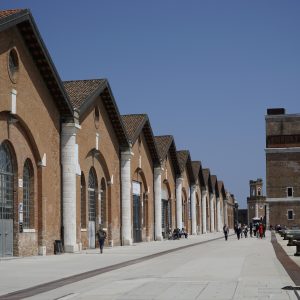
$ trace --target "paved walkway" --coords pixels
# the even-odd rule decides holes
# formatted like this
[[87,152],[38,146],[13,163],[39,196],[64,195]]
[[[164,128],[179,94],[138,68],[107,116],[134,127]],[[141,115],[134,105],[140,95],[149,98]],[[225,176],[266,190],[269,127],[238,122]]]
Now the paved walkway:
[[[81,254],[66,254],[58,256],[34,257],[0,261],[0,295],[5,295],[12,292],[43,284],[40,289],[32,289],[33,293],[26,294],[33,299],[170,299],[278,299],[297,299],[296,294],[292,291],[281,290],[285,286],[294,286],[293,282],[277,259],[270,240],[270,234],[263,240],[252,238],[238,240],[233,236],[226,242],[222,239],[212,240],[223,236],[219,233],[191,237],[177,241],[170,241],[143,243],[132,246],[124,247],[107,248],[102,256],[97,250],[89,250]],[[12,294],[11,298],[2,296],[2,299],[20,299],[25,297]],[[176,251],[173,249],[194,244],[199,244]],[[51,289],[51,284],[44,284],[55,281],[56,289]],[[168,254],[160,255],[159,253],[172,250]],[[75,276],[80,273],[84,275]]]

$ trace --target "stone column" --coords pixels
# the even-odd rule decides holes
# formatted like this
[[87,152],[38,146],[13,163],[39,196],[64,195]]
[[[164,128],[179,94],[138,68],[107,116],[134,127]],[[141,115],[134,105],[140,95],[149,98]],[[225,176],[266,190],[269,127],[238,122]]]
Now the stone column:
[[269,229],[270,224],[270,220],[269,219],[270,213],[269,204],[266,204],[266,229]]
[[76,170],[78,161],[78,157],[75,157],[76,151],[76,135],[77,129],[76,124],[72,123],[62,123],[61,142],[61,153],[62,175],[62,183],[63,187],[62,191],[63,209],[63,221],[64,243],[64,248],[65,252],[73,252],[78,251],[78,246],[76,242]]
[[183,178],[177,178],[176,181],[176,212],[177,228],[181,229],[182,227],[182,186]]
[[255,206],[255,217],[258,218],[258,203],[256,203]]
[[122,217],[122,245],[132,245],[132,234],[131,225],[132,221],[131,212],[131,161],[132,153],[130,149],[121,153],[121,193],[122,197],[121,201],[122,207],[121,213]]
[[214,204],[215,195],[213,194],[211,194],[210,199],[210,231],[213,232],[215,231],[215,221]]
[[218,232],[222,231],[222,225],[221,214],[220,199],[218,196],[216,200],[217,216],[217,230]]
[[227,200],[225,200],[224,203],[224,220],[225,224],[229,227],[228,218],[228,207]]
[[160,241],[164,240],[163,239],[162,234],[162,204],[161,185],[161,175],[162,171],[161,167],[156,167],[158,168],[154,168],[154,187],[155,207],[155,240]]
[[192,185],[191,188],[191,213],[192,231],[192,235],[196,235],[197,234],[197,230],[196,209],[196,185]]
[[203,233],[207,233],[207,225],[206,227],[207,221],[206,209],[206,204],[207,198],[206,200],[207,194],[208,193],[204,192],[202,194],[202,227]]

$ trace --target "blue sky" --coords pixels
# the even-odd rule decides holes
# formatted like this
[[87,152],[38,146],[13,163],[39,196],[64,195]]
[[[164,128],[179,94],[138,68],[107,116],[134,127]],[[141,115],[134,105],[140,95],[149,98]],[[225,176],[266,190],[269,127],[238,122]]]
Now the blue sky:
[[30,8],[43,38],[62,80],[104,78],[109,80],[121,114],[138,113],[148,113],[155,135],[173,134],[178,150],[189,149],[193,160],[201,160],[204,167],[210,168],[212,174],[216,174],[219,180],[223,180],[227,189],[235,195],[241,207],[246,207],[246,198],[249,194],[249,180],[260,177],[265,180],[265,125],[264,116],[268,107],[285,107],[288,113],[300,113],[299,103],[300,81],[300,1],[259,0],[217,1],[90,1],[27,1],[1,0],[0,8]]

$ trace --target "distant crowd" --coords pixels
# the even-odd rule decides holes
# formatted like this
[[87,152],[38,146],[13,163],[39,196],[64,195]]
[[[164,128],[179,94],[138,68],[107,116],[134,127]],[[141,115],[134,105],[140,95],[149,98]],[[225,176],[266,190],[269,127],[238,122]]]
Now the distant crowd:
[[[245,237],[246,239],[248,236],[248,231],[250,235],[250,237],[254,237],[261,238],[265,237],[266,226],[262,223],[254,223],[256,224],[251,223],[250,222],[249,227],[245,224],[238,223],[234,225],[234,230],[238,240],[241,238]],[[226,240],[228,239],[229,229],[227,225],[225,224],[223,227],[223,231],[225,239]]]

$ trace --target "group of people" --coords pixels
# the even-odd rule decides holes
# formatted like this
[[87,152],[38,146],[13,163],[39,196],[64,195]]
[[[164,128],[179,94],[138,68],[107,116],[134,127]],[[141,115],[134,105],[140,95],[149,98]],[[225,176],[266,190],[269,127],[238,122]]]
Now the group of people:
[[[248,232],[250,233],[250,237],[254,237],[261,238],[265,237],[265,231],[266,229],[264,224],[262,223],[258,223],[254,224],[250,223],[249,225],[249,229],[248,226],[246,224],[242,224],[238,223],[240,224],[235,224],[234,229],[236,235],[238,240],[244,236],[246,239],[248,236]],[[227,242],[229,231],[229,227],[225,224],[223,227],[223,231],[225,239]]]
[[169,234],[168,239],[173,239],[171,240],[180,239],[183,235],[186,239],[188,237],[188,233],[186,232],[184,228],[180,229],[179,228],[175,228],[172,234],[171,229],[169,229],[168,234]]

